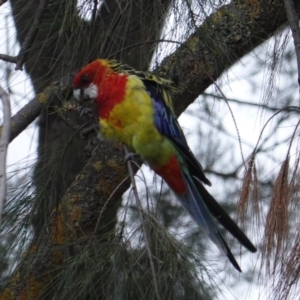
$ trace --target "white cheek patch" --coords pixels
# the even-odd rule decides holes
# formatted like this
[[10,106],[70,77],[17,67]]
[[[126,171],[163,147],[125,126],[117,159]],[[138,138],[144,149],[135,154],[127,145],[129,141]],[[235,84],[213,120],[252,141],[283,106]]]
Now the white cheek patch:
[[83,100],[96,99],[98,94],[98,90],[96,85],[95,84],[91,84],[89,87],[82,89],[74,89],[73,92],[74,97],[78,100]]
[[98,89],[96,85],[95,84],[91,84],[88,88],[84,89],[84,99],[96,99],[98,94]]

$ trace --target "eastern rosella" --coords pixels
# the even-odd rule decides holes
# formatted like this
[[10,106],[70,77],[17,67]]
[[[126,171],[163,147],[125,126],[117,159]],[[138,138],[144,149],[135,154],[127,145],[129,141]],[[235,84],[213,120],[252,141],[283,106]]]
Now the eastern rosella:
[[255,253],[256,249],[248,238],[205,188],[203,184],[212,185],[206,177],[201,166],[189,148],[184,135],[174,115],[169,91],[175,90],[171,81],[157,77],[150,73],[137,71],[128,66],[109,60],[97,59],[86,66],[78,72],[73,81],[74,94],[76,98],[81,100],[94,99],[97,105],[101,135],[106,138],[117,140],[125,144],[145,161],[155,173],[159,174],[168,184],[184,207],[203,230],[207,233],[210,238],[226,255],[235,268],[241,272],[240,268],[219,229],[216,220],[227,230],[244,246],[251,252]]

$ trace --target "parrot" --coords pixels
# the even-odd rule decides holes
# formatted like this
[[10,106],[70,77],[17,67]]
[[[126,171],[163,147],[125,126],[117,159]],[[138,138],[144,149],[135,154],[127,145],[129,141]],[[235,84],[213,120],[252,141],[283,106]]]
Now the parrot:
[[171,80],[161,78],[149,72],[138,71],[131,67],[114,60],[102,59],[96,59],[82,68],[73,78],[73,93],[75,98],[81,101],[90,100],[95,101],[100,125],[100,135],[105,138],[119,141],[127,146],[131,152],[139,155],[148,166],[166,182],[182,205],[198,225],[227,257],[233,266],[241,273],[241,269],[219,229],[219,223],[247,249],[252,252],[256,252],[256,248],[244,233],[215,199],[207,190],[204,185],[212,186],[205,174],[203,168],[190,149],[183,132],[175,116],[171,96],[177,89]]

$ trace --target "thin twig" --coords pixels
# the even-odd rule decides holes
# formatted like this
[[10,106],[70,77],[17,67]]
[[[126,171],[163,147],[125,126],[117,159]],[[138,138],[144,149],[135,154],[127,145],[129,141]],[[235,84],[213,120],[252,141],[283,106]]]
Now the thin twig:
[[5,62],[15,63],[17,62],[18,58],[17,56],[11,56],[4,54],[0,54],[0,60],[7,61]]
[[130,50],[132,48],[138,47],[149,43],[171,43],[176,44],[180,46],[182,46],[189,50],[192,54],[192,50],[184,43],[177,41],[165,39],[159,39],[155,40],[149,40],[141,42],[138,42],[130,45],[126,47],[123,47],[122,49],[115,52],[110,55],[109,58],[113,58],[118,54],[122,52]]
[[0,97],[2,101],[3,111],[3,123],[1,132],[0,143],[0,226],[2,221],[2,216],[6,199],[6,193],[7,189],[6,184],[6,162],[7,150],[9,143],[10,130],[11,112],[10,102],[9,95],[5,91],[0,84]]
[[213,78],[209,75],[208,75],[210,79],[219,91],[221,94],[227,105],[233,120],[235,127],[237,133],[238,139],[240,150],[241,156],[245,169],[247,168],[246,165],[243,152],[241,139],[238,127],[234,116],[230,106],[228,102],[226,97],[223,92],[219,86]]
[[92,13],[91,23],[94,23],[96,20],[96,16],[98,8],[98,0],[94,0],[93,3],[94,1]]
[[[244,101],[231,98],[228,98],[227,96],[226,100],[230,102],[236,103],[240,105],[244,105],[256,107],[263,109],[264,109],[276,112],[277,111],[281,108],[278,107],[270,106],[269,105],[257,103]],[[202,93],[202,96],[214,97],[212,98],[219,100],[224,100],[224,98],[223,96],[215,95],[217,94]]]
[[290,140],[289,146],[286,156],[286,160],[289,158],[292,145],[293,142],[298,128],[300,124],[300,122],[299,120],[293,132],[293,134]]
[[44,13],[48,3],[48,0],[41,0],[37,9],[35,13],[35,17],[33,21],[33,23],[22,45],[18,55],[18,58],[15,70],[22,70],[24,62],[25,62],[27,52],[31,47],[39,30],[39,26],[43,18]]
[[[297,13],[294,5],[293,0],[284,0],[284,3],[287,17],[289,25],[291,29],[294,43],[297,61],[298,76],[299,92],[299,97],[300,95],[300,31],[298,14]],[[300,102],[300,97],[299,100]]]
[[[138,208],[139,216],[142,226],[143,234],[144,232],[145,241],[145,245],[148,253],[154,284],[154,286],[156,294],[158,300],[162,299],[161,298],[159,294],[158,286],[155,273],[155,269],[153,260],[153,256],[150,247],[148,239],[148,236],[144,221],[144,217],[143,214],[144,214],[140,199],[138,194],[134,176],[134,174],[130,159],[128,159],[127,162],[127,166],[129,174],[131,180],[132,188],[135,197],[137,208]],[[125,155],[128,156],[129,152],[126,146],[124,146]]]
[[288,106],[279,110],[270,117],[264,125],[261,131],[256,145],[253,151],[253,153],[257,153],[258,146],[264,131],[268,124],[275,116],[284,111],[300,111],[300,108],[296,106]]
[[0,6],[1,6],[7,2],[7,0],[0,0]]

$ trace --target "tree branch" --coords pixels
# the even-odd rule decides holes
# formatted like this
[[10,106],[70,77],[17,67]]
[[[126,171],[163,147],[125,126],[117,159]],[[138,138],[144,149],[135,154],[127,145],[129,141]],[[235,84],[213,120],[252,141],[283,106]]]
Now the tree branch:
[[43,18],[45,10],[47,6],[48,2],[48,0],[41,0],[37,9],[35,13],[35,15],[32,26],[31,26],[29,31],[25,39],[24,43],[23,43],[19,52],[16,66],[15,70],[22,70],[24,62],[26,58],[26,52],[30,49],[39,30],[39,26]]
[[[10,133],[9,142],[11,142],[24,130],[39,116],[43,108],[46,104],[50,103],[52,99],[58,95],[64,99],[68,99],[72,91],[71,86],[60,87],[52,86],[47,88],[46,88],[44,92],[38,94],[16,113],[10,120]],[[0,131],[2,128],[0,126]]]
[[8,1],[6,0],[0,0],[0,6],[1,6]]
[[156,73],[162,77],[168,77],[177,82],[180,88],[180,92],[173,97],[174,105],[177,114],[179,114],[212,84],[211,78],[216,79],[239,59],[257,46],[265,41],[285,24],[287,20],[282,1],[278,0],[273,1],[258,0],[254,1],[234,1],[230,4],[222,7],[215,13],[209,16],[183,44],[172,54],[164,59],[161,65],[157,68]]
[[0,133],[1,134],[0,139],[0,226],[2,222],[2,216],[6,200],[6,190],[7,192],[6,183],[6,163],[7,149],[9,144],[10,130],[10,121],[11,112],[9,95],[5,91],[0,84],[0,99],[2,100],[3,114],[3,124]]
[[293,0],[284,0],[284,3],[288,21],[291,29],[294,42],[295,49],[297,61],[298,78],[299,90],[299,102],[300,100],[300,34],[299,19]]
[[19,57],[15,56],[11,56],[4,54],[0,54],[0,60],[7,61],[5,62],[15,63],[17,62],[17,58]]

